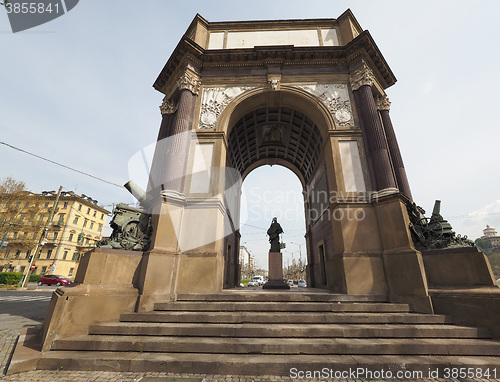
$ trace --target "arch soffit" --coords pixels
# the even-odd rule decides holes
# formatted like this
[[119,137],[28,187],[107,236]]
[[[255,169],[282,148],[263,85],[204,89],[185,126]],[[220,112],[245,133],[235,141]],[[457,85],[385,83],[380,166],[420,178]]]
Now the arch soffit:
[[282,85],[280,90],[272,90],[262,87],[249,90],[241,94],[228,104],[221,114],[217,124],[216,130],[226,132],[227,138],[231,130],[237,122],[246,114],[261,107],[275,107],[280,106],[292,108],[302,113],[312,120],[317,127],[325,143],[328,137],[328,131],[336,128],[333,118],[326,106],[314,95],[302,89],[290,87]]

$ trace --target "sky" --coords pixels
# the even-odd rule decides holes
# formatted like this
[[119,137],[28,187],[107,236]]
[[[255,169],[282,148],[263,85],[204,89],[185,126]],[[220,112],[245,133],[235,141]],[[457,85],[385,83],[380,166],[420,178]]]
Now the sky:
[[[180,2],[149,0],[143,2],[81,0],[74,9],[53,21],[22,32],[12,33],[6,12],[0,8],[0,179],[10,176],[25,182],[31,191],[57,190],[60,185],[66,190],[88,195],[110,210],[118,202],[133,203],[130,194],[121,186],[130,179],[128,164],[133,156],[156,141],[161,118],[159,109],[163,96],[151,86],[197,12],[209,21],[266,20],[275,19],[336,18],[350,7],[363,29],[369,30],[398,81],[386,91],[391,102],[391,117],[401,150],[414,200],[430,214],[435,200],[442,200],[441,213],[452,225],[456,232],[474,239],[481,236],[486,224],[500,229],[500,178],[498,168],[500,156],[500,127],[497,119],[500,51],[500,4],[497,0],[457,1],[316,1],[198,1]],[[274,166],[256,169],[245,179],[243,204],[248,212],[242,223],[242,243],[248,247],[261,267],[266,267],[268,246],[265,232],[274,214],[280,214],[286,243],[285,261],[305,257],[303,208],[300,182],[289,170]],[[277,189],[261,186],[279,178]]]

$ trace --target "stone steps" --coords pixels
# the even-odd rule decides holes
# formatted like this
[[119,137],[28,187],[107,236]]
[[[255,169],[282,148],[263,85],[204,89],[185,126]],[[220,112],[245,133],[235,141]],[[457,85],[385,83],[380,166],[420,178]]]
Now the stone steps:
[[222,302],[204,301],[200,302],[178,301],[179,302],[160,303],[155,305],[155,311],[181,311],[230,312],[330,312],[386,312],[390,313],[397,312],[409,312],[410,307],[406,304],[377,303],[347,302],[310,302],[306,304],[302,302],[273,302],[273,304],[264,304],[261,302]]
[[294,290],[289,292],[266,292],[234,291],[213,295],[193,295],[179,296],[177,301],[156,304],[153,313],[122,313],[119,322],[97,323],[91,326],[88,335],[60,338],[53,342],[52,351],[42,354],[37,367],[44,369],[86,370],[159,371],[178,373],[262,375],[278,375],[289,376],[291,367],[300,370],[319,370],[324,367],[339,370],[362,367],[375,370],[409,370],[413,368],[426,371],[430,368],[475,366],[486,368],[500,364],[500,342],[493,341],[486,329],[453,325],[449,318],[443,315],[420,314],[411,312],[408,305],[388,303],[378,296],[350,296],[322,292],[311,293]]
[[183,323],[117,322],[115,323],[107,323],[95,324],[90,327],[90,333],[97,335],[174,336],[195,336],[222,337],[293,338],[298,337],[323,338],[369,338],[373,337],[384,338],[489,338],[490,334],[487,329],[449,325],[421,324],[312,324],[305,325],[289,324],[227,324],[217,323],[211,324]]
[[234,323],[293,324],[328,324],[352,323],[361,324],[366,323],[389,324],[439,324],[450,323],[450,321],[446,316],[440,315],[429,315],[413,313],[385,313],[337,312],[328,313],[298,312],[291,313],[289,312],[191,312],[187,311],[160,312],[157,311],[149,313],[125,313],[120,316],[120,321],[125,322],[165,322],[216,323]]
[[[262,375],[293,376],[292,373],[321,371],[344,373],[341,379],[350,380],[366,378],[373,379],[376,375],[369,376],[368,372],[377,373],[384,371],[384,379],[399,377],[396,372],[403,372],[402,376],[414,380],[422,380],[429,376],[429,371],[439,371],[439,376],[443,377],[446,368],[458,367],[479,369],[492,373],[495,369],[498,377],[499,358],[495,357],[421,356],[348,355],[258,355],[252,354],[162,353],[134,352],[52,351],[43,355],[38,364],[39,369],[126,371],[134,372],[143,371],[150,371],[176,373],[228,375]],[[327,379],[325,375],[320,379]]]
[[500,355],[500,342],[481,339],[395,338],[280,338],[278,342],[275,338],[241,338],[193,337],[153,336],[127,336],[121,337],[101,335],[91,335],[66,339],[56,340],[52,346],[53,350],[111,351],[122,352],[198,353],[231,354],[286,354],[360,355],[364,354],[375,355],[463,355],[496,356]]

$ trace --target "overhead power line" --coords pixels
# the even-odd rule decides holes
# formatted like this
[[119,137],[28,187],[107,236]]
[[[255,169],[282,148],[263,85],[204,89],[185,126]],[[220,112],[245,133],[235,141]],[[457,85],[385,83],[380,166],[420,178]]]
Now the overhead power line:
[[121,188],[123,188],[123,186],[106,180],[88,173],[81,171],[65,165],[35,154],[14,146],[7,143],[3,142],[0,141],[0,144],[2,144],[17,151],[19,151],[37,158],[59,166],[70,170],[81,174],[92,178],[112,185]]

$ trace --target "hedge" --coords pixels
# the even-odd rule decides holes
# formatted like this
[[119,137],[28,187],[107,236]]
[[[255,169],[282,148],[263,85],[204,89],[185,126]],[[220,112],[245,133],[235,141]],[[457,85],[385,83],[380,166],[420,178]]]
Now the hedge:
[[42,275],[36,274],[31,274],[29,280],[29,282],[33,282],[37,283],[41,276]]
[[14,285],[18,284],[21,280],[23,276],[23,274],[22,273],[8,272],[0,272],[0,284],[13,285]]

